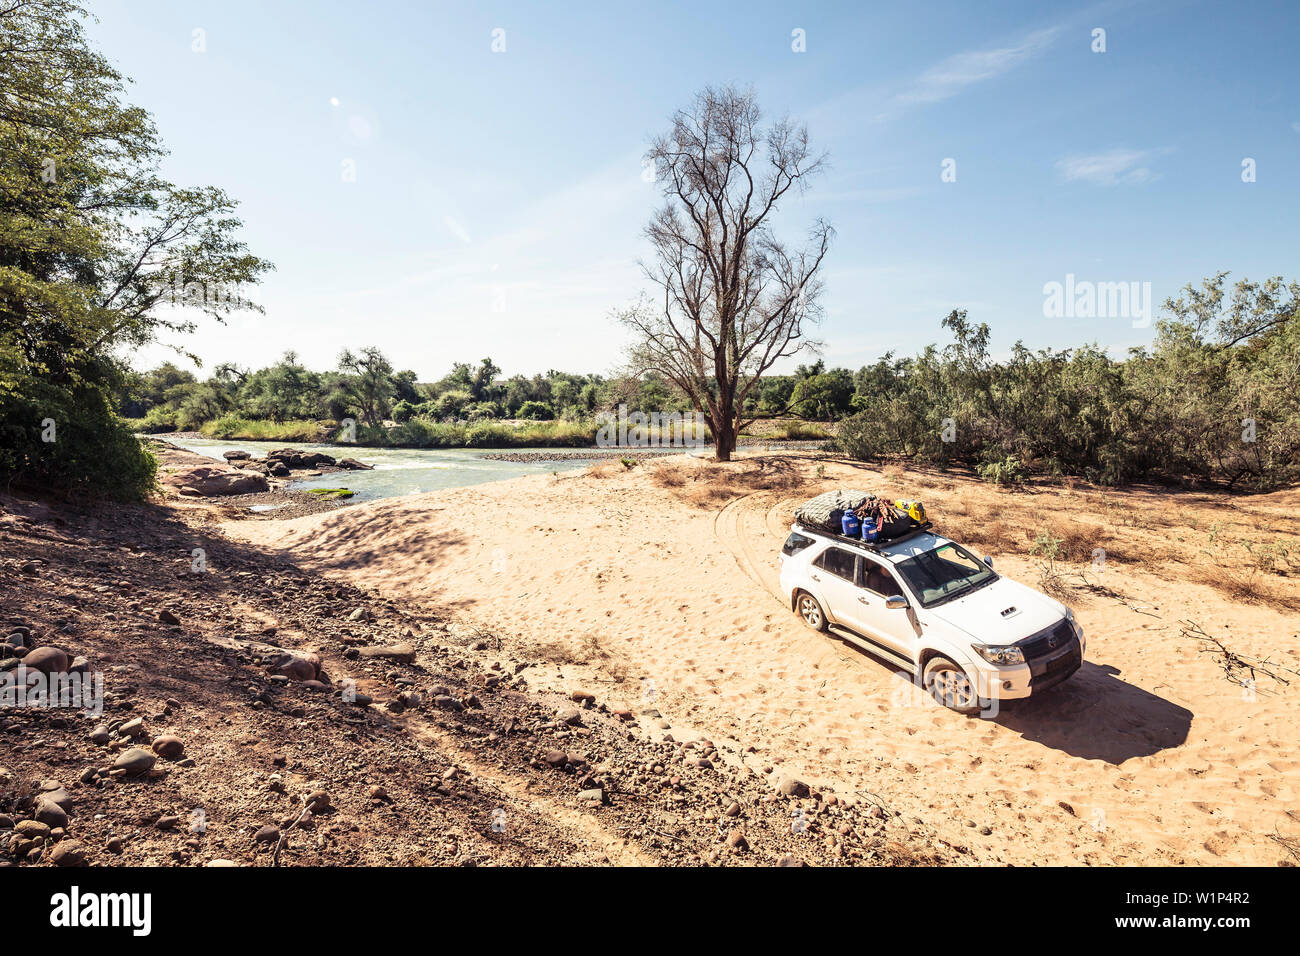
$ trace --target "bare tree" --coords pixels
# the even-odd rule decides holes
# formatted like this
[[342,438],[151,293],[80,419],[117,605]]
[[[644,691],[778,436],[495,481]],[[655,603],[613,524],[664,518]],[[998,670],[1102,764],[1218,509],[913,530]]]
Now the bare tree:
[[768,221],[791,189],[802,191],[810,177],[823,169],[826,156],[810,154],[806,127],[783,120],[763,130],[754,91],[731,88],[702,90],[687,110],[674,113],[671,132],[654,140],[648,153],[667,199],[645,230],[655,252],[654,263],[641,263],[646,275],[663,293],[655,302],[644,300],[618,316],[636,334],[631,357],[635,372],[656,371],[677,385],[709,420],[719,461],[730,460],[739,431],[750,422],[744,418],[744,404],[763,374],[779,360],[816,345],[804,338],[804,325],[820,318],[821,281],[817,278],[834,230],[820,218],[811,229],[809,247],[795,251],[774,236]]

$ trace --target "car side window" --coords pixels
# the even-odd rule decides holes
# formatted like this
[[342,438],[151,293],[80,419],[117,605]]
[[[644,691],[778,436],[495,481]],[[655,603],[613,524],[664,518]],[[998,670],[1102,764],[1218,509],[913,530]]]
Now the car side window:
[[849,552],[839,548],[831,547],[824,552],[814,561],[814,565],[851,582],[855,582],[856,556]]
[[889,569],[869,559],[865,559],[863,587],[883,597],[887,597],[904,594],[901,587]]
[[783,553],[788,556],[794,555],[815,543],[813,539],[793,531],[788,537],[782,549]]

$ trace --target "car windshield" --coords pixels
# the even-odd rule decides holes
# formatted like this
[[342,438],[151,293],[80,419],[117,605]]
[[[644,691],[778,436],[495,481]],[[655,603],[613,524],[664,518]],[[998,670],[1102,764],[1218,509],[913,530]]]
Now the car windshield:
[[960,546],[951,542],[898,563],[894,566],[917,596],[922,606],[927,607],[936,604],[983,585],[995,577],[991,569]]

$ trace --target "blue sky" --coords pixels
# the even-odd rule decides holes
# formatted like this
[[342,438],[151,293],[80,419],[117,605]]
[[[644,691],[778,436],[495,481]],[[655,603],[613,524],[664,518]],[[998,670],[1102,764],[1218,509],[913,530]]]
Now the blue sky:
[[[943,336],[938,320],[954,307],[991,326],[999,354],[1020,338],[1033,348],[1096,342],[1118,353],[1152,338],[1128,318],[1045,318],[1044,285],[1052,281],[1149,282],[1156,302],[1220,269],[1253,278],[1295,275],[1300,161],[1300,5],[1145,2],[1068,6],[1039,3],[840,4],[732,3],[583,4],[92,0],[91,40],[135,81],[129,98],[152,113],[170,153],[163,170],[177,183],[220,185],[240,200],[248,244],[278,267],[254,295],[267,312],[204,325],[183,344],[214,364],[264,365],[292,347],[314,368],[332,366],[340,348],[376,345],[426,381],[489,354],[507,372],[613,370],[624,338],[607,314],[648,288],[636,261],[649,252],[641,231],[661,195],[640,173],[647,141],[705,84],[752,84],[766,114],[805,121],[814,145],[830,153],[831,170],[781,212],[780,230],[797,238],[817,215],[832,221],[838,235],[824,272],[826,317],[816,332],[828,363],[858,367],[891,349],[908,354]],[[160,346],[134,357],[141,367],[172,356]],[[1256,182],[1241,181],[1245,158],[1255,160]],[[1105,53],[1091,50],[1095,28],[1105,29]],[[944,160],[955,161],[956,181],[941,181]],[[804,53],[791,49],[796,28],[807,37]],[[504,30],[505,52],[491,51],[496,29]],[[356,181],[344,182],[343,161],[354,163]]]

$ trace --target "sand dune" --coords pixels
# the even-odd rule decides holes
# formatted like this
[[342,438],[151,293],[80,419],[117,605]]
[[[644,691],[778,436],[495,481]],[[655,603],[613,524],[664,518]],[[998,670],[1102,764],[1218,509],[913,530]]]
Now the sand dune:
[[[1239,603],[1216,574],[1242,575],[1248,549],[1229,550],[1221,525],[1240,525],[1240,536],[1297,542],[1297,495],[1223,501],[1215,497],[1057,488],[1013,495],[961,478],[872,469],[800,458],[768,456],[725,465],[663,460],[628,470],[613,462],[582,473],[529,477],[483,486],[389,500],[289,521],[232,521],[229,533],[409,601],[438,606],[556,662],[549,681],[565,688],[593,682],[634,708],[657,707],[678,740],[693,733],[735,742],[757,772],[792,772],[846,797],[877,800],[926,822],[941,840],[968,848],[979,863],[1276,864],[1289,854],[1271,835],[1300,836],[1297,799],[1300,677],[1288,685],[1260,676],[1253,695],[1225,678],[1220,658],[1183,633],[1181,621],[1192,620],[1239,652],[1300,669],[1295,579],[1275,574],[1252,578],[1269,596],[1263,603]],[[1026,550],[1038,523],[1056,521],[1088,555],[1093,538],[1114,557],[1067,597],[1089,634],[1087,661],[1075,677],[1045,697],[1008,708],[994,720],[968,719],[935,707],[889,666],[803,626],[778,595],[775,557],[796,503],[837,483],[924,498],[941,528],[998,540],[998,570],[1033,585],[1040,574]]]

